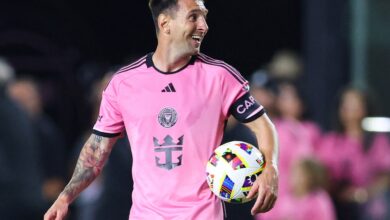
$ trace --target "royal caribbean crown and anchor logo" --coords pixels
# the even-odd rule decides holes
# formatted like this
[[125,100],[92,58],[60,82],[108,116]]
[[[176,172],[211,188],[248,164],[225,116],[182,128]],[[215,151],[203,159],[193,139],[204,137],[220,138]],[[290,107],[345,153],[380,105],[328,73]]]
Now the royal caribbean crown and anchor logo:
[[[155,157],[156,165],[161,168],[169,170],[171,170],[176,167],[181,166],[182,162],[182,158],[183,142],[184,136],[182,136],[176,141],[169,135],[168,135],[164,138],[164,142],[160,144],[159,140],[155,137],[153,137],[154,146],[154,150],[157,154],[161,155],[160,157],[156,156]],[[165,162],[160,162],[163,158],[161,157],[165,157]]]

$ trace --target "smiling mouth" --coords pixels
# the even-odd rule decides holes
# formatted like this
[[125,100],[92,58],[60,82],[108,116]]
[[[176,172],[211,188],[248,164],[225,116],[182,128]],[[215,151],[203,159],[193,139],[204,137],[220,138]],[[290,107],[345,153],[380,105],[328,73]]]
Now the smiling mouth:
[[192,39],[198,42],[199,44],[201,42],[202,38],[201,36],[194,35],[193,34]]

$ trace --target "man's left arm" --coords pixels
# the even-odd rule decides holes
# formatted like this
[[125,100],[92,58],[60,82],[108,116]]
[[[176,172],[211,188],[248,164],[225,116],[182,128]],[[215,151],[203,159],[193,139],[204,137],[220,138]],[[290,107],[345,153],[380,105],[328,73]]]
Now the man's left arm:
[[260,150],[263,154],[265,158],[266,164],[264,169],[261,175],[259,175],[256,181],[253,185],[247,197],[252,198],[257,197],[256,201],[251,211],[252,215],[263,212],[266,212],[273,208],[277,198],[278,190],[278,171],[277,167],[278,159],[278,148],[277,133],[275,127],[267,115],[264,114],[255,120],[245,124],[255,134]]

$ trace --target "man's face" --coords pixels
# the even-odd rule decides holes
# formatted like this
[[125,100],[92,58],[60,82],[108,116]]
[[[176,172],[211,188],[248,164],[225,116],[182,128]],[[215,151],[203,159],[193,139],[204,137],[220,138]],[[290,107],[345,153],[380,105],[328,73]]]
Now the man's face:
[[199,53],[201,43],[208,30],[208,28],[206,20],[206,16],[208,11],[205,7],[202,1],[196,0],[178,0],[178,8],[171,20],[170,25],[170,39],[173,46],[180,54],[191,55]]

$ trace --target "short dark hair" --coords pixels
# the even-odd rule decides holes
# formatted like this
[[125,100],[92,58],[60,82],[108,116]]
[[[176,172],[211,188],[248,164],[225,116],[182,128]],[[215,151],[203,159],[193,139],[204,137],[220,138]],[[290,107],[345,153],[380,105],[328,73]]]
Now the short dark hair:
[[149,0],[149,7],[151,11],[152,16],[157,32],[158,30],[158,23],[157,19],[160,14],[173,9],[177,9],[178,5],[178,0]]

